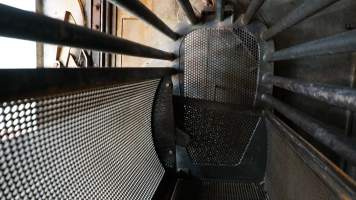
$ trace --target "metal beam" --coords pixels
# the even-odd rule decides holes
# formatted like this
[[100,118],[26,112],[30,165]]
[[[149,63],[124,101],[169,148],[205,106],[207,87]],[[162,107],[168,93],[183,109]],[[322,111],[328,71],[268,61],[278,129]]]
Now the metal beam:
[[262,39],[267,40],[271,39],[273,37],[277,34],[290,27],[300,22],[313,15],[319,11],[340,0],[304,0],[304,2],[285,17],[283,18],[270,28],[269,29],[262,33]]
[[8,85],[8,87],[0,87],[0,100],[4,101],[16,99],[55,94],[63,92],[67,92],[74,90],[93,88],[116,84],[127,84],[145,81],[147,80],[158,79],[162,77],[171,75],[177,72],[172,68],[161,68],[155,67],[153,68],[105,68],[65,69],[50,69],[46,68],[42,69],[2,69],[0,75],[0,84],[4,85]]
[[247,9],[246,13],[242,15],[241,20],[241,24],[243,25],[248,25],[252,18],[260,8],[263,4],[266,1],[264,0],[252,0]]
[[188,18],[192,24],[197,24],[199,22],[199,18],[197,17],[189,0],[177,0],[177,1],[184,11]]
[[308,82],[292,79],[269,75],[265,75],[262,79],[263,83],[269,83],[281,88],[297,93],[319,100],[327,103],[333,105],[350,109],[351,110],[356,111],[356,90],[344,87],[340,87],[329,85]]
[[216,0],[216,17],[218,21],[223,21],[224,19],[224,10],[225,0]]
[[172,30],[160,19],[142,3],[138,0],[109,0],[110,2],[123,8],[130,12],[142,20],[151,25],[155,28],[169,37],[174,40],[180,39],[180,35],[176,33]]
[[73,47],[123,54],[134,56],[170,60],[175,60],[176,55],[133,42],[128,40],[122,39],[92,30],[45,16],[0,4],[0,35],[2,36],[21,39],[36,41],[40,42]]
[[312,136],[312,137],[332,150],[341,157],[342,157],[356,165],[356,143],[351,140],[343,135],[343,131],[334,127],[329,126],[289,106],[269,95],[263,94],[261,98],[266,103],[282,114],[307,133]]
[[302,57],[311,56],[330,55],[334,54],[352,52],[356,51],[356,30],[352,30],[354,31],[349,31],[332,36],[309,42],[301,44],[277,51],[269,55],[267,55],[266,60],[269,61],[273,61],[293,59]]

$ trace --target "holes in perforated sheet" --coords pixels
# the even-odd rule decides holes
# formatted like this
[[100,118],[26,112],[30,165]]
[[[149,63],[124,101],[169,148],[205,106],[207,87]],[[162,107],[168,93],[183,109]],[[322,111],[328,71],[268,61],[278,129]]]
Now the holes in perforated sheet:
[[29,133],[38,129],[37,122],[37,117],[36,102],[31,100],[19,100],[17,101],[5,102],[1,104],[0,111],[0,137],[3,142],[9,139],[12,139],[21,135]]
[[[182,58],[184,65],[184,96],[193,99],[196,103],[185,102],[184,119],[184,127],[188,134],[192,136],[192,140],[187,149],[194,163],[198,165],[231,166],[235,166],[240,164],[247,149],[259,120],[259,116],[244,114],[235,109],[238,108],[242,110],[252,110],[253,108],[257,90],[257,76],[260,63],[260,48],[257,39],[246,29],[239,27],[234,28],[205,28],[194,31],[187,35],[184,41],[184,54]],[[214,104],[218,105],[219,103],[223,103],[226,108],[231,107],[231,112],[227,109],[223,110],[209,109],[215,107]],[[201,106],[205,101],[207,105]],[[207,109],[201,109],[206,106]]]
[[225,103],[230,103],[245,106],[251,106],[254,104],[257,84],[257,74],[259,65],[260,53],[259,46],[256,39],[251,33],[244,29],[238,27],[233,29],[223,28],[207,28],[194,31],[186,36],[184,43],[184,94],[186,97],[195,98]]
[[259,117],[254,115],[234,111],[228,112],[223,112],[201,109],[199,104],[185,104],[186,115],[185,116],[185,131],[191,135],[192,139],[187,148],[194,164],[202,165],[221,166],[235,166],[241,163],[257,125],[258,125]]
[[[140,83],[122,86],[114,86],[48,97],[19,100],[12,102],[3,102],[0,108],[0,114],[5,125],[1,130],[4,134],[0,143],[0,196],[6,199],[149,199],[153,194],[163,175],[164,171],[156,155],[153,145],[151,133],[151,111],[153,100],[159,81],[159,79]],[[9,136],[17,131],[20,135]]]

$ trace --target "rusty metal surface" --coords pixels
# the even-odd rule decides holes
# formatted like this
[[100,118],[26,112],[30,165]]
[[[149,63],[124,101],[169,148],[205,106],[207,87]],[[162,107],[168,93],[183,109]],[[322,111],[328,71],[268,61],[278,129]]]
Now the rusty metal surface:
[[290,47],[285,49],[279,50],[266,56],[266,61],[270,62],[282,60],[295,59],[303,57],[319,56],[324,55],[331,55],[345,53],[351,53],[356,51],[356,31],[348,31],[328,37],[319,39],[317,40],[304,43]]
[[263,82],[267,84],[272,84],[275,86],[286,89],[290,91],[310,97],[318,100],[323,101],[329,104],[341,107],[350,109],[356,112],[356,90],[348,87],[342,87],[331,85],[322,84],[310,82],[302,81],[295,79],[290,79],[277,76],[274,76],[270,74],[265,74],[263,78]]
[[[295,45],[331,36],[348,31],[352,30],[356,21],[356,1],[352,0],[342,0],[332,5],[303,21],[278,34],[274,39],[276,50],[288,48]],[[308,82],[316,82],[321,84],[334,85],[338,87],[349,87],[351,80],[350,74],[352,62],[352,58],[351,54],[337,54],[339,55],[317,56],[274,62],[275,68],[275,75],[283,77],[296,79]],[[275,88],[274,95],[288,104],[321,121],[344,130],[346,118],[345,109],[335,106],[301,95],[279,88]],[[287,1],[281,0],[269,0],[264,3],[258,14],[259,18],[265,22],[268,27],[274,24],[279,20],[295,9],[299,5],[306,1],[304,0],[291,0]],[[329,156],[333,161],[338,162],[338,158],[330,153],[321,148],[323,152]]]

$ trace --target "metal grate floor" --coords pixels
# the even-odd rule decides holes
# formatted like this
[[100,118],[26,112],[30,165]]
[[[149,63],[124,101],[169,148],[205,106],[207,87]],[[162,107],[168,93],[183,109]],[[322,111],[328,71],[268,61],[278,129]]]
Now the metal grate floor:
[[203,181],[201,189],[198,198],[200,200],[218,200],[216,199],[223,200],[267,200],[269,199],[267,195],[263,190],[263,186],[255,183],[228,182],[212,181]]
[[269,196],[264,190],[263,186],[257,183],[249,182],[223,181],[207,180],[198,181],[186,180],[180,180],[176,188],[175,195],[173,198],[175,200],[188,200],[192,199],[197,200],[269,200]]

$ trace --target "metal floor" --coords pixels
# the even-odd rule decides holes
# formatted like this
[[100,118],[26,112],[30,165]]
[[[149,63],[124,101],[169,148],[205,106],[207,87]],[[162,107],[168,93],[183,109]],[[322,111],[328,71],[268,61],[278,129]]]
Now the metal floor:
[[268,196],[264,190],[262,185],[255,183],[240,182],[228,181],[218,181],[204,180],[200,181],[184,180],[180,180],[177,184],[174,193],[174,200],[188,200],[192,199],[197,200],[269,200]]

